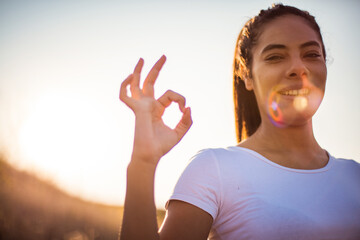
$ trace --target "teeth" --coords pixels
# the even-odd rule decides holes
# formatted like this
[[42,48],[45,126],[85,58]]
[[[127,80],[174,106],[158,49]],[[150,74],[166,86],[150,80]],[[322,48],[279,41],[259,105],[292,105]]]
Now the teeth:
[[305,88],[297,90],[295,90],[281,91],[280,94],[289,96],[293,96],[306,95],[309,93],[309,89]]

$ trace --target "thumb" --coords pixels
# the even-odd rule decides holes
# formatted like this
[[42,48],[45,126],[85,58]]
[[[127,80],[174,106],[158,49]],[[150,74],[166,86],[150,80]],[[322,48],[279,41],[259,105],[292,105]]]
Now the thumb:
[[192,124],[191,111],[190,107],[189,107],[185,109],[183,115],[181,119],[177,125],[174,130],[175,130],[179,139],[179,141],[181,140],[186,133],[190,128]]

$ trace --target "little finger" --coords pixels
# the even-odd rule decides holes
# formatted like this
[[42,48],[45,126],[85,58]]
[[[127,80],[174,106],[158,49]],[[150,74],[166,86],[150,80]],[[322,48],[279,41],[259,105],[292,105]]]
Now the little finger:
[[128,96],[127,91],[127,86],[132,82],[133,78],[133,74],[130,74],[122,83],[120,87],[119,98],[124,103],[131,108],[132,108],[133,99],[132,98]]

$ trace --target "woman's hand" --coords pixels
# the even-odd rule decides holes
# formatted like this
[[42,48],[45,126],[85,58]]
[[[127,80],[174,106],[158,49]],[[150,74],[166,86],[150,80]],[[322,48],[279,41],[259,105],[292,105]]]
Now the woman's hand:
[[[134,145],[132,157],[132,161],[144,161],[153,164],[156,166],[160,158],[173,148],[182,138],[189,129],[192,123],[190,108],[185,108],[185,98],[176,92],[169,90],[158,99],[154,99],[154,84],[162,67],[166,60],[166,56],[162,56],[153,67],[147,76],[141,89],[139,85],[140,75],[144,61],[140,59],[135,68],[133,73],[126,78],[121,85],[120,92],[120,100],[124,102],[135,113],[135,128]],[[165,110],[172,102],[178,103],[180,110],[183,114],[182,118],[174,129],[172,129],[165,125],[162,119],[162,116]],[[127,86],[130,85],[131,97],[127,93]]]

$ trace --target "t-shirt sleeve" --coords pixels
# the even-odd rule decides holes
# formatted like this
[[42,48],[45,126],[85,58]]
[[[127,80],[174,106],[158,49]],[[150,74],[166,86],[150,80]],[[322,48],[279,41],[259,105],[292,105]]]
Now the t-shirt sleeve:
[[219,174],[219,166],[211,149],[201,151],[192,158],[177,182],[174,191],[166,205],[166,209],[170,200],[180,200],[191,204],[205,211],[211,215],[214,220],[217,216],[221,193],[221,186]]

